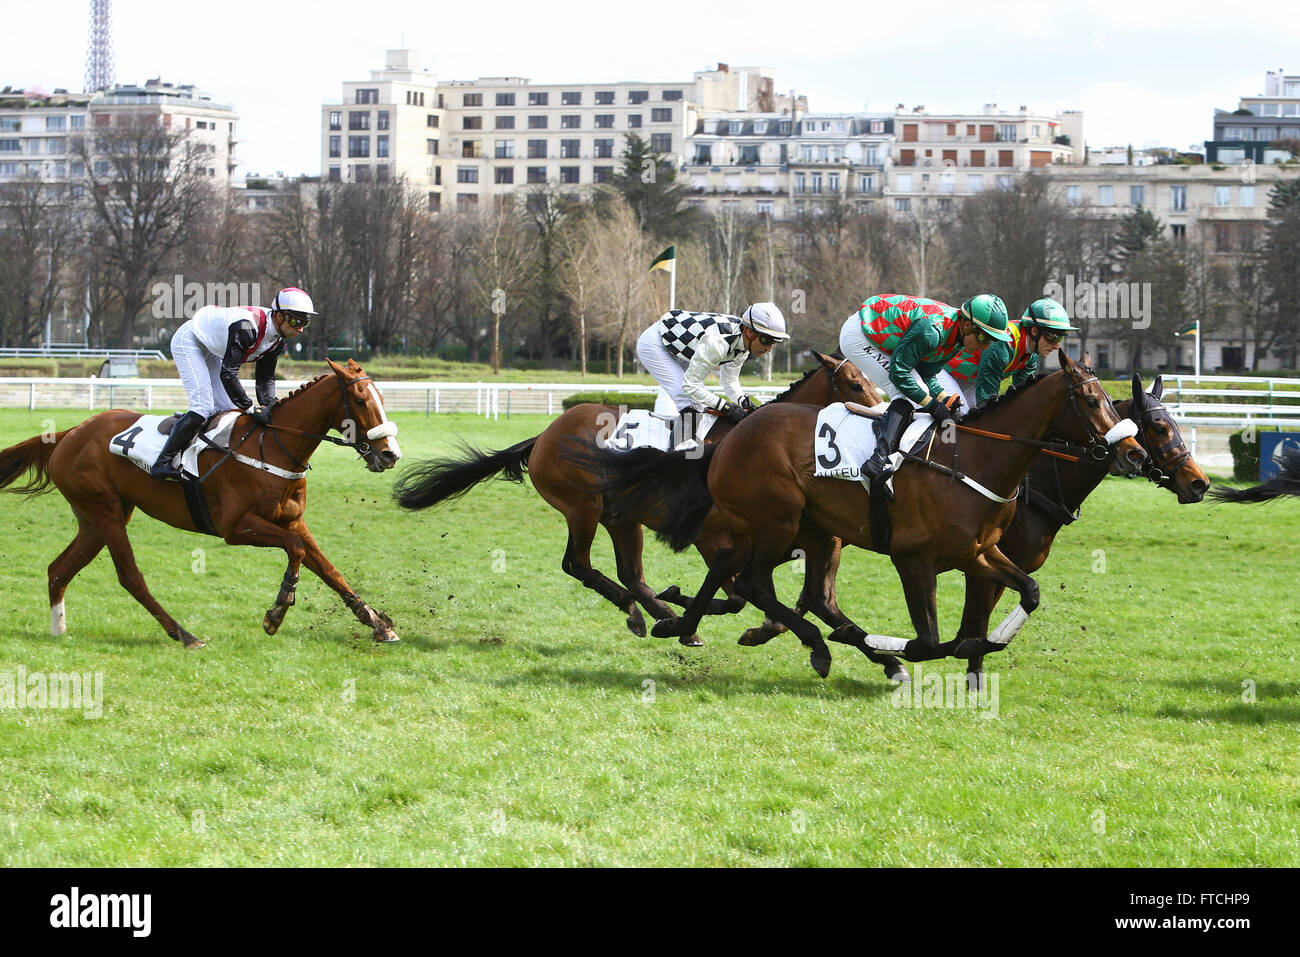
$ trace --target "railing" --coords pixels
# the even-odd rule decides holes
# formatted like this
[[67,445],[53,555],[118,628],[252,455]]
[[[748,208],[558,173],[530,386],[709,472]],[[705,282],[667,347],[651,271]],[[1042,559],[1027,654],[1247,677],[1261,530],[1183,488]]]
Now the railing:
[[1235,429],[1255,425],[1300,427],[1300,379],[1288,378],[1165,375],[1163,401],[1177,422],[1194,426],[1216,426]]
[[165,354],[158,350],[114,349],[56,345],[51,347],[13,348],[0,348],[0,358],[124,358],[166,360]]

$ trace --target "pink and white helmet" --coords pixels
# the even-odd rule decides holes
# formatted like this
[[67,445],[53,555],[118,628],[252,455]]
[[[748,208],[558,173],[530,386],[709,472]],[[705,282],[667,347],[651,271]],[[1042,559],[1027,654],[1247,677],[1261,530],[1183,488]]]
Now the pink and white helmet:
[[288,287],[283,289],[277,294],[272,303],[271,309],[307,316],[317,316],[311,297],[304,291],[296,287]]

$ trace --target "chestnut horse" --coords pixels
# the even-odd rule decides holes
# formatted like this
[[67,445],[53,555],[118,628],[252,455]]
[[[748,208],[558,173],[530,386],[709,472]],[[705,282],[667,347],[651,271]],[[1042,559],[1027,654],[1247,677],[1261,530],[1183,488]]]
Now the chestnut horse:
[[[1036,458],[1025,480],[1014,517],[998,542],[998,548],[1021,569],[1031,574],[1043,566],[1060,529],[1078,519],[1082,503],[1108,473],[1110,461],[1099,463],[1084,459],[1071,463],[1044,455]],[[1176,494],[1181,505],[1201,502],[1210,483],[1184,443],[1179,429],[1160,400],[1163,390],[1162,378],[1157,376],[1150,393],[1144,391],[1140,376],[1133,375],[1132,398],[1114,403],[1118,413],[1138,425],[1137,439],[1149,456],[1142,476]],[[967,576],[965,603],[958,639],[987,637],[990,617],[1005,588],[990,580]],[[822,567],[809,562],[807,589],[820,587],[832,603],[840,553],[839,542],[835,539],[828,564]],[[771,619],[745,632],[739,643],[746,646],[761,645],[788,629]],[[968,659],[968,675],[973,691],[982,687],[983,654]],[[796,610],[808,607],[806,595]]]
[[[677,598],[675,587],[658,596],[644,580],[642,524],[657,528],[662,517],[654,511],[616,516],[608,514],[601,494],[599,474],[570,459],[571,440],[593,445],[611,434],[621,413],[617,406],[584,403],[565,411],[537,436],[501,451],[483,452],[467,447],[459,458],[425,461],[404,474],[393,491],[401,507],[414,511],[454,500],[484,480],[500,477],[522,483],[525,470],[540,495],[567,520],[568,538],[562,570],[615,605],[625,614],[627,627],[640,638],[646,635],[646,624],[637,603],[658,621],[677,617],[662,598]],[[872,384],[847,360],[813,352],[819,364],[768,404],[807,403],[821,407],[836,401],[854,401],[874,405],[884,400]],[[591,566],[590,549],[598,526],[604,525],[614,546],[619,583]],[[734,426],[730,419],[720,418],[707,433],[707,443],[720,442]],[[716,547],[710,538],[702,538],[698,546],[708,561]],[[744,603],[717,603],[708,607],[710,611],[738,610]],[[691,631],[680,636],[685,644],[701,644]],[[683,461],[700,453],[682,453]]]
[[[295,598],[299,567],[304,564],[334,590],[377,641],[398,641],[388,617],[366,606],[322,553],[304,523],[307,461],[323,439],[357,450],[373,473],[391,468],[400,458],[395,425],[388,422],[378,390],[360,366],[350,359],[346,367],[329,361],[332,370],[300,388],[274,405],[273,441],[266,442],[267,428],[242,415],[233,430],[251,463],[254,446],[247,440],[256,434],[256,460],[296,477],[283,477],[216,451],[203,451],[198,458],[213,529],[229,544],[281,548],[288,554],[288,567],[274,606],[267,611],[262,627],[274,635]],[[108,449],[110,440],[140,418],[140,413],[110,409],[52,437],[37,436],[0,452],[0,487],[7,487],[29,470],[36,472],[26,484],[9,489],[30,496],[57,487],[69,503],[79,526],[75,538],[47,568],[52,631],[57,637],[66,631],[64,597],[69,581],[107,546],[122,586],[153,615],[169,636],[193,650],[206,644],[180,626],[151,595],[135,560],[125,527],[136,508],[176,528],[198,532],[179,482],[156,479]],[[339,440],[324,434],[331,429],[370,440]]]
[[[1005,647],[1039,603],[1038,585],[997,548],[999,539],[1014,515],[1016,492],[1048,434],[1071,441],[1088,442],[1101,456],[1115,444],[1119,467],[1132,475],[1147,459],[1092,371],[1059,353],[1061,370],[1013,390],[966,417],[984,432],[1000,433],[1017,444],[997,442],[987,435],[933,443],[931,460],[907,459],[895,479],[895,500],[888,505],[893,531],[888,550],[900,576],[917,637],[911,640],[867,634],[847,619],[826,621],[836,627],[830,638],[868,651],[894,652],[914,661],[943,657],[959,649],[966,658]],[[656,624],[654,634],[666,637],[697,626],[702,607],[723,580],[737,574],[736,589],[774,619],[788,626],[812,652],[811,665],[823,677],[829,672],[830,655],[817,628],[776,599],[771,570],[785,559],[797,534],[819,528],[827,544],[836,536],[846,543],[871,549],[867,491],[861,484],[813,477],[814,433],[817,411],[807,406],[782,405],[762,409],[737,427],[735,439],[716,448],[705,460],[711,504],[642,472],[634,478],[621,471],[617,453],[592,452],[609,471],[604,490],[616,508],[631,507],[653,499],[676,517],[667,534],[677,546],[707,520],[726,527],[733,545],[716,553],[707,580],[681,620]],[[1022,601],[990,638],[939,643],[935,593],[937,573],[954,568],[1017,590]],[[960,476],[971,487],[957,488]]]

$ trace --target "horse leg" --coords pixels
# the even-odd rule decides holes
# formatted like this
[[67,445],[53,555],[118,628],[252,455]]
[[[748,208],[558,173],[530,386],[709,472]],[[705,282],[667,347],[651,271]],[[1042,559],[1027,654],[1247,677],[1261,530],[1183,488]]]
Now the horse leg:
[[[959,641],[984,639],[987,635],[989,619],[1004,590],[1000,584],[966,573],[966,588],[962,622],[957,635]],[[984,655],[976,654],[967,659],[967,680],[969,690],[977,692],[983,689],[985,680],[983,667]]]
[[986,580],[1014,589],[1020,596],[1020,601],[989,636],[967,639],[959,643],[954,654],[959,657],[969,657],[1004,650],[1040,603],[1039,587],[1034,579],[1021,569],[995,546],[983,553],[963,570]]
[[[645,581],[642,561],[643,545],[643,533],[639,523],[631,522],[604,523],[614,547],[618,578],[640,604],[656,621],[676,617],[676,613],[656,597],[653,591]],[[637,637],[644,637],[646,632],[643,620]],[[703,644],[697,639],[693,641],[682,640],[683,644]]]
[[934,559],[929,555],[895,556],[894,563],[902,584],[916,637],[909,640],[896,637],[869,634],[862,636],[862,641],[868,646],[878,651],[900,653],[908,661],[924,661],[948,656],[957,644],[956,640],[940,645],[938,638],[936,595],[937,572]]
[[656,637],[680,637],[694,634],[713,596],[723,583],[731,579],[744,564],[752,552],[752,546],[746,544],[732,548],[720,548],[714,555],[707,575],[700,589],[681,617],[657,622],[651,633]]
[[643,638],[646,634],[644,619],[632,593],[593,568],[590,561],[590,550],[598,522],[598,517],[569,511],[564,511],[569,531],[565,554],[562,561],[562,570],[612,603],[627,615],[626,624],[633,634]]
[[66,621],[64,598],[69,583],[105,546],[104,541],[92,524],[78,516],[79,528],[73,540],[58,557],[53,560],[48,567],[48,588],[51,611],[51,633],[56,637],[66,634]]
[[304,522],[299,518],[289,526],[289,530],[301,543],[303,550],[301,561],[315,574],[335,591],[362,625],[372,629],[374,641],[382,643],[400,641],[399,637],[393,629],[391,619],[385,614],[368,606],[350,587],[338,571],[323,554]]
[[130,508],[124,509],[119,500],[96,509],[90,518],[98,535],[109,550],[117,572],[119,583],[149,611],[170,637],[181,642],[186,649],[194,650],[204,647],[205,643],[181,627],[161,606],[149,591],[135,560],[126,531],[125,523],[130,514]]
[[233,525],[225,540],[228,544],[279,548],[285,551],[288,558],[288,566],[274,605],[265,613],[263,627],[268,636],[276,634],[290,606],[295,604],[299,569],[305,553],[304,541],[300,535],[253,512],[249,512]]
[[301,559],[291,556],[274,605],[265,614],[263,624],[264,629],[268,635],[274,635],[278,631],[289,608],[296,603],[296,589],[299,579],[299,574]]
[[810,664],[821,678],[827,677],[831,663],[831,656],[818,628],[794,610],[782,604],[776,595],[771,573],[774,565],[757,555],[750,560],[737,578],[738,590],[769,616],[787,626],[799,639],[804,646],[811,649]]

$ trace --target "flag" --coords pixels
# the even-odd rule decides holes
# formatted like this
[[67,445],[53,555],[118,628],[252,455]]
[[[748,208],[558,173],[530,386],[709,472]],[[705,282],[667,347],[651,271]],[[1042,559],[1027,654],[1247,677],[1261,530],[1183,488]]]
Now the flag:
[[660,254],[652,263],[650,270],[662,269],[675,273],[675,245],[669,247]]
[[1198,335],[1198,327],[1197,323],[1193,323],[1179,330],[1175,334],[1175,336],[1192,335]]

